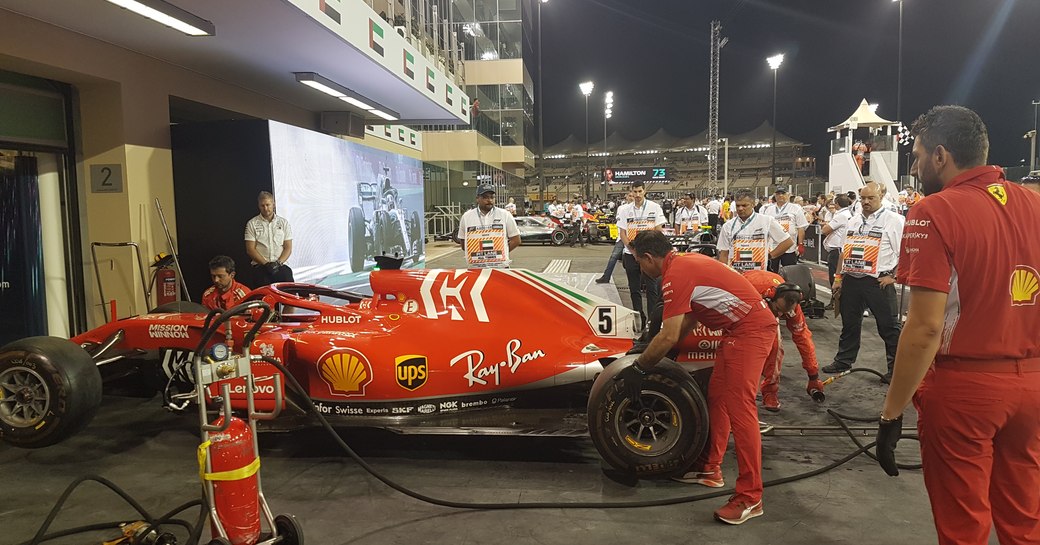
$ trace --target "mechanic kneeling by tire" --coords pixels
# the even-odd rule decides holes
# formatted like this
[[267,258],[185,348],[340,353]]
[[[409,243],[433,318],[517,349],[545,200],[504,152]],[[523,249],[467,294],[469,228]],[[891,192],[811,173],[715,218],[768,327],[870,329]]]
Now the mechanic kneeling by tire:
[[717,520],[730,524],[740,524],[751,518],[762,515],[761,442],[755,400],[759,377],[777,334],[777,321],[751,283],[734,270],[715,260],[700,254],[677,255],[664,234],[657,231],[642,231],[632,241],[635,258],[644,274],[652,278],[661,278],[664,308],[662,329],[631,367],[624,369],[618,377],[629,391],[638,391],[643,378],[673,347],[676,343],[700,323],[711,329],[723,330],[726,336],[721,340],[708,390],[708,403],[711,426],[705,465],[676,480],[720,488],[724,486],[720,467],[732,427],[739,472],[734,496],[713,514]]

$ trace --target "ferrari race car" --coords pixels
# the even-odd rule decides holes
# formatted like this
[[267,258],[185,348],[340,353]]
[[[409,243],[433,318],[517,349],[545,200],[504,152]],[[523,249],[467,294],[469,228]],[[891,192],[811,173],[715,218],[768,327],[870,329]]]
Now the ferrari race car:
[[[644,476],[671,475],[686,469],[699,455],[707,439],[707,411],[704,390],[720,334],[700,328],[685,339],[673,362],[663,362],[645,382],[638,404],[612,378],[636,357],[625,355],[640,332],[640,315],[619,305],[525,270],[378,270],[371,273],[372,297],[315,285],[283,283],[251,291],[246,301],[263,300],[273,310],[248,344],[246,332],[257,326],[258,314],[215,317],[199,305],[161,307],[151,313],[110,322],[73,338],[31,337],[0,347],[0,440],[17,447],[43,447],[60,442],[82,430],[94,416],[105,388],[128,383],[161,394],[165,406],[183,411],[196,399],[195,364],[218,367],[231,351],[249,356],[257,409],[270,410],[282,399],[281,417],[260,423],[262,429],[292,429],[316,424],[316,417],[303,409],[305,395],[334,426],[381,427],[402,433],[483,433],[568,436],[590,435],[605,460],[620,470]],[[212,410],[221,402],[220,387],[228,384],[232,409],[246,410],[246,383],[240,378],[211,384],[207,391]],[[286,390],[279,370],[265,359],[279,361],[306,391]],[[206,346],[198,346],[212,321],[215,332]]]
[[387,256],[418,261],[422,251],[422,220],[418,211],[412,211],[410,218],[404,209],[397,190],[392,187],[388,168],[384,167],[384,175],[379,183],[358,182],[358,197],[360,205],[351,208],[348,214],[348,237],[350,249],[350,264],[352,272],[358,272],[364,269],[365,261],[376,256]]

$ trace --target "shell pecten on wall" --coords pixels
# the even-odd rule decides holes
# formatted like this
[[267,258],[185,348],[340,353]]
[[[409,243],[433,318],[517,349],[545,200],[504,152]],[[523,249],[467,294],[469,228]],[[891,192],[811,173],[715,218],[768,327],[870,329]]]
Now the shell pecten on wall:
[[364,393],[364,387],[371,379],[367,362],[363,360],[361,356],[351,352],[341,352],[330,355],[323,360],[321,367],[321,376],[330,386],[334,393],[350,395]]

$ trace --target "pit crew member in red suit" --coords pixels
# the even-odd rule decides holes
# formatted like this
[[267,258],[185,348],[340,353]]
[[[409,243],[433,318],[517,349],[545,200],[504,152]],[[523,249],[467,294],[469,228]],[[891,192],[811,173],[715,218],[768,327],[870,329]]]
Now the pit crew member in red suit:
[[235,306],[241,302],[250,291],[248,287],[234,280],[235,274],[235,262],[231,257],[219,255],[210,260],[209,265],[210,274],[213,285],[204,292],[201,304],[211,310],[226,310]]
[[898,348],[892,381],[880,417],[877,451],[880,464],[890,476],[899,474],[893,453],[901,431],[902,412],[912,398],[918,413],[918,430],[924,476],[940,545],[984,545],[993,525],[1000,544],[1040,544],[1040,288],[1040,247],[1033,242],[1040,231],[1040,196],[1006,180],[1000,167],[986,166],[989,144],[986,127],[975,112],[959,106],[936,106],[915,121],[912,172],[921,182],[926,198],[912,208],[907,216],[897,280],[911,288],[908,316]]
[[[802,297],[801,289],[795,284],[788,284],[780,275],[767,271],[753,270],[743,273],[745,277],[763,297],[775,315],[786,323],[801,356],[803,368],[808,376],[806,391],[812,397],[815,391],[822,392],[824,387],[818,376],[819,370],[811,331],[807,327],[804,315],[799,304]],[[782,341],[779,331],[763,369],[761,387],[763,406],[768,410],[775,412],[780,410],[780,403],[777,395],[784,353]]]
[[642,379],[678,341],[700,323],[711,329],[722,330],[725,335],[721,340],[708,390],[709,415],[711,426],[705,466],[683,476],[682,481],[716,487],[724,486],[720,466],[732,428],[739,473],[734,494],[725,505],[713,513],[716,519],[727,524],[740,524],[751,518],[762,515],[761,441],[755,399],[762,368],[777,336],[777,320],[753,286],[733,269],[709,257],[698,254],[677,254],[664,234],[656,230],[640,231],[632,242],[633,253],[644,275],[662,280],[663,327],[632,365],[622,370],[617,377],[628,391],[630,399],[638,400]]

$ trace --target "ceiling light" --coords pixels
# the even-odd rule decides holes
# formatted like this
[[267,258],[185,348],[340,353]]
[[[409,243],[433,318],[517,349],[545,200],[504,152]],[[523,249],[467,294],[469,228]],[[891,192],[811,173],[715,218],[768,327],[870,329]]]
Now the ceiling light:
[[345,94],[320,82],[312,80],[301,80],[300,83],[308,86],[337,98],[345,98]]
[[215,35],[215,28],[212,22],[208,21],[169,3],[163,0],[108,0],[109,2],[184,33],[193,36]]
[[352,105],[364,110],[374,110],[373,106],[370,105],[362,101],[350,96],[341,96],[340,99]]
[[381,110],[373,109],[369,112],[385,120],[390,121],[397,121],[399,118],[395,116]]

